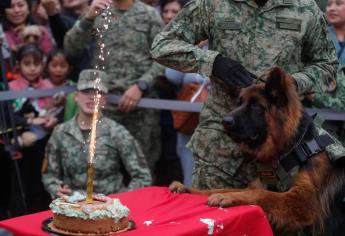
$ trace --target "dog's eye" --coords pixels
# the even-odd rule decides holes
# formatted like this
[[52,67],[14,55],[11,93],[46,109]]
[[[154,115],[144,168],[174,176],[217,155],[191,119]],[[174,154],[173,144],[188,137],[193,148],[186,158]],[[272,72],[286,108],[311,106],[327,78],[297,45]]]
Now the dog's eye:
[[255,133],[257,134],[255,134],[251,136],[250,137],[251,140],[255,140],[259,138],[259,134]]
[[255,108],[253,109],[259,108],[259,104],[257,102],[253,101],[251,101],[250,104],[251,108]]
[[257,102],[251,102],[250,105],[252,109],[259,110],[260,111],[265,109]]

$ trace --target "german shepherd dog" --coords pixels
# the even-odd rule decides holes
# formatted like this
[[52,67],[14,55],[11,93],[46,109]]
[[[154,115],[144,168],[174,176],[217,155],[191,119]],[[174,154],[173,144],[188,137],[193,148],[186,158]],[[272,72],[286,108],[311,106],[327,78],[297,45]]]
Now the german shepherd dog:
[[[313,155],[300,165],[297,173],[292,180],[292,184],[283,192],[272,191],[259,187],[248,187],[244,189],[220,189],[200,190],[187,187],[175,180],[169,187],[172,192],[185,192],[208,195],[208,205],[213,206],[227,207],[241,205],[261,205],[272,225],[278,231],[296,232],[307,228],[314,232],[321,232],[330,224],[336,235],[345,235],[344,226],[345,222],[344,211],[344,198],[345,176],[344,165],[330,161],[323,148]],[[224,118],[223,125],[227,133],[240,147],[243,152],[250,158],[254,158],[260,163],[277,163],[279,158],[294,148],[297,143],[313,139],[317,133],[312,119],[303,110],[295,85],[293,78],[286,74],[279,68],[274,68],[267,73],[266,83],[256,83],[241,90],[239,97],[239,104],[231,113]]]

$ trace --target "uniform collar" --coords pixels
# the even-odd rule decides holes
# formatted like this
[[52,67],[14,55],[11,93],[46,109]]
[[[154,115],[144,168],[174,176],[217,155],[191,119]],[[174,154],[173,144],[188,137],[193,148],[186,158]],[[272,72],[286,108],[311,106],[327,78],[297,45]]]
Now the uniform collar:
[[84,137],[77,121],[77,116],[79,115],[75,115],[71,120],[70,124],[67,130],[66,129],[66,133],[70,135],[80,142],[81,143],[86,143],[86,140],[84,140]]
[[[75,115],[71,120],[70,124],[66,132],[67,133],[79,141],[79,142],[84,143],[86,144],[86,140],[85,140],[81,130],[77,121],[77,115]],[[100,137],[100,133],[103,133],[104,131],[107,127],[103,127],[106,125],[103,118],[104,117],[101,113],[99,116],[99,121],[97,126],[97,130],[96,139]]]

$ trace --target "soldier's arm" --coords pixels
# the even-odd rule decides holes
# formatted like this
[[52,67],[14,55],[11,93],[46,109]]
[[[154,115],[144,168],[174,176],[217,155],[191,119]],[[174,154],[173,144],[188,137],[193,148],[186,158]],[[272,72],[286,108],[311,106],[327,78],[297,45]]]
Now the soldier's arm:
[[78,55],[82,53],[86,47],[88,45],[92,42],[93,36],[92,32],[94,23],[94,20],[89,20],[82,16],[66,34],[64,38],[64,48],[67,54],[71,56],[75,56]]
[[118,148],[120,155],[122,161],[126,170],[130,176],[131,180],[128,185],[128,187],[123,191],[126,191],[142,187],[148,186],[152,184],[152,179],[148,165],[147,165],[145,157],[138,143],[128,131],[125,128],[121,127],[114,132],[113,133],[117,135],[114,139]]
[[322,92],[327,90],[328,82],[335,78],[338,64],[334,47],[328,36],[326,19],[321,11],[317,7],[315,3],[314,6],[315,14],[313,19],[308,26],[307,32],[302,42],[302,58],[304,65],[303,69],[297,73],[293,74],[292,75],[296,81],[299,93],[302,94],[308,93],[312,91]]
[[[153,84],[154,79],[158,77],[159,76],[163,75],[164,71],[164,67],[158,63],[152,60],[152,62],[151,67],[138,79],[145,81],[150,88]],[[148,37],[149,39],[149,45],[151,45],[155,36],[163,29],[164,25],[164,23],[158,13],[154,10],[152,14],[152,18],[151,25]],[[147,49],[150,50],[150,49],[151,48]]]
[[336,82],[337,84],[336,89],[334,92],[316,93],[314,99],[313,104],[315,107],[322,108],[327,108],[341,110],[345,110],[345,72],[342,70],[338,70]]
[[208,39],[210,23],[214,1],[212,0],[193,0],[188,3],[185,6],[173,20],[165,27],[163,31],[156,36],[152,45],[151,54],[156,61],[168,67],[184,72],[195,72],[207,77],[211,76],[214,59],[219,53],[215,51],[201,49],[196,45],[202,41]]
[[42,181],[45,188],[47,192],[49,192],[52,197],[55,198],[58,190],[61,187],[62,181],[60,178],[61,171],[60,158],[59,143],[58,132],[56,128],[55,128],[46,146],[45,153],[45,159],[46,157],[48,163],[47,167],[44,171],[43,169],[42,177]]

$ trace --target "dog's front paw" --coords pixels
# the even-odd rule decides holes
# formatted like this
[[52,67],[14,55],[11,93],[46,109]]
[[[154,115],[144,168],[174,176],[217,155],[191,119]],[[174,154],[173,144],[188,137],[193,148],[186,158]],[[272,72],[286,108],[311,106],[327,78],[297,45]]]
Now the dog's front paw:
[[182,193],[188,192],[186,187],[181,183],[178,181],[173,181],[169,186],[169,188],[171,192]]
[[210,206],[231,207],[229,206],[232,206],[239,205],[235,198],[230,195],[226,194],[222,194],[218,193],[216,194],[212,194],[212,195],[208,197],[208,202],[206,203]]

